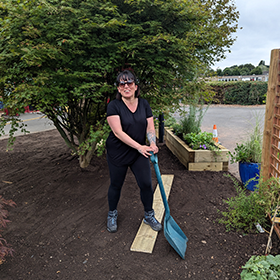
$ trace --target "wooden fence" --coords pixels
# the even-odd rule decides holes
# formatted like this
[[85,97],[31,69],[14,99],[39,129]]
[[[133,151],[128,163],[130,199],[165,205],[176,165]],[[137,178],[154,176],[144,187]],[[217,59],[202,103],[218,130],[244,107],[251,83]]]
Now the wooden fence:
[[[262,155],[261,170],[261,174],[265,181],[271,177],[280,178],[280,49],[275,49],[271,51],[271,58],[270,62],[269,75],[267,96],[266,103],[265,120],[264,127],[263,144]],[[274,229],[280,239],[280,227],[278,223]]]

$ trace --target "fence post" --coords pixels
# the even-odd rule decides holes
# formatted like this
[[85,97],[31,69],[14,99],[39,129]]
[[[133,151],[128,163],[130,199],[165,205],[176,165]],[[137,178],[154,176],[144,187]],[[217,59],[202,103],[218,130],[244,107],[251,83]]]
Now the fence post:
[[[266,102],[265,121],[264,125],[263,142],[262,152],[261,171],[261,175],[265,181],[270,178],[269,177],[273,176],[273,170],[275,166],[272,161],[272,159],[277,161],[277,170],[279,165],[277,160],[275,158],[275,151],[273,152],[272,148],[273,140],[274,136],[280,139],[280,118],[279,120],[280,112],[280,62],[280,49],[275,49],[271,51],[271,55],[269,71],[268,89],[267,93]],[[273,146],[273,147],[280,150],[280,146],[278,141],[278,144]],[[275,126],[277,131],[273,131]],[[278,178],[278,170],[276,176]]]
[[159,143],[163,143],[164,141],[164,115],[162,112],[159,116]]

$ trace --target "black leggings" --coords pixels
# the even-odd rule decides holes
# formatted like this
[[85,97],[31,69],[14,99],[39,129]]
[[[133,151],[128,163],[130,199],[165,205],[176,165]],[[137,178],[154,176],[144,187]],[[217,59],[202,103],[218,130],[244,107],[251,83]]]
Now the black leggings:
[[108,192],[108,196],[109,210],[114,211],[117,207],[120,197],[121,191],[126,175],[128,167],[129,167],[133,173],[135,177],[140,190],[141,201],[142,201],[145,211],[151,211],[153,202],[153,193],[151,175],[150,163],[149,158],[145,158],[144,156],[140,155],[134,163],[130,165],[121,166],[117,166],[113,165],[107,157],[108,165],[109,166],[111,183]]

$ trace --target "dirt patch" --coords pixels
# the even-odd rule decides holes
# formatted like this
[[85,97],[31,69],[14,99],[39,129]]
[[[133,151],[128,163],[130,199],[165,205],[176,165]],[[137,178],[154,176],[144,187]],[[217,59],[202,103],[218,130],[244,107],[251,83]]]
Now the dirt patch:
[[[143,208],[140,201],[138,188],[132,172],[128,172],[119,205],[118,232],[113,235],[106,231],[107,203],[107,192],[109,184],[109,174],[105,157],[93,159],[90,166],[85,170],[80,169],[76,157],[71,154],[56,130],[18,137],[13,151],[5,152],[6,140],[0,140],[0,194],[7,199],[13,199],[18,207],[9,209],[11,222],[2,234],[15,250],[14,257],[8,257],[6,261],[0,268],[0,276],[1,280],[40,279],[44,280],[59,279],[158,279],[162,280],[173,279],[240,279],[241,268],[253,254],[264,254],[268,234],[253,234],[245,235],[235,232],[226,232],[225,227],[217,222],[219,215],[217,211],[225,209],[223,200],[236,194],[234,185],[227,172],[188,172],[173,155],[164,144],[160,146],[159,159],[159,166],[162,174],[174,174],[174,179],[169,199],[171,214],[189,239],[186,254],[186,259],[182,260],[165,239],[163,232],[159,233],[153,253],[149,254],[129,251],[143,216]],[[279,238],[274,234],[272,254],[279,254]],[[154,187],[157,183],[155,173],[152,172]]]

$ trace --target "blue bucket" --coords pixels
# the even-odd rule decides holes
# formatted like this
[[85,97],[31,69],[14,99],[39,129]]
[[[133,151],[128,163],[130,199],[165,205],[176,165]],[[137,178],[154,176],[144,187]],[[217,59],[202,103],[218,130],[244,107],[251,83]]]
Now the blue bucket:
[[[260,163],[245,163],[239,162],[239,172],[242,183],[245,185],[248,190],[253,191],[257,188],[256,185],[258,184],[260,172]],[[251,179],[253,179],[248,184],[246,183]]]

